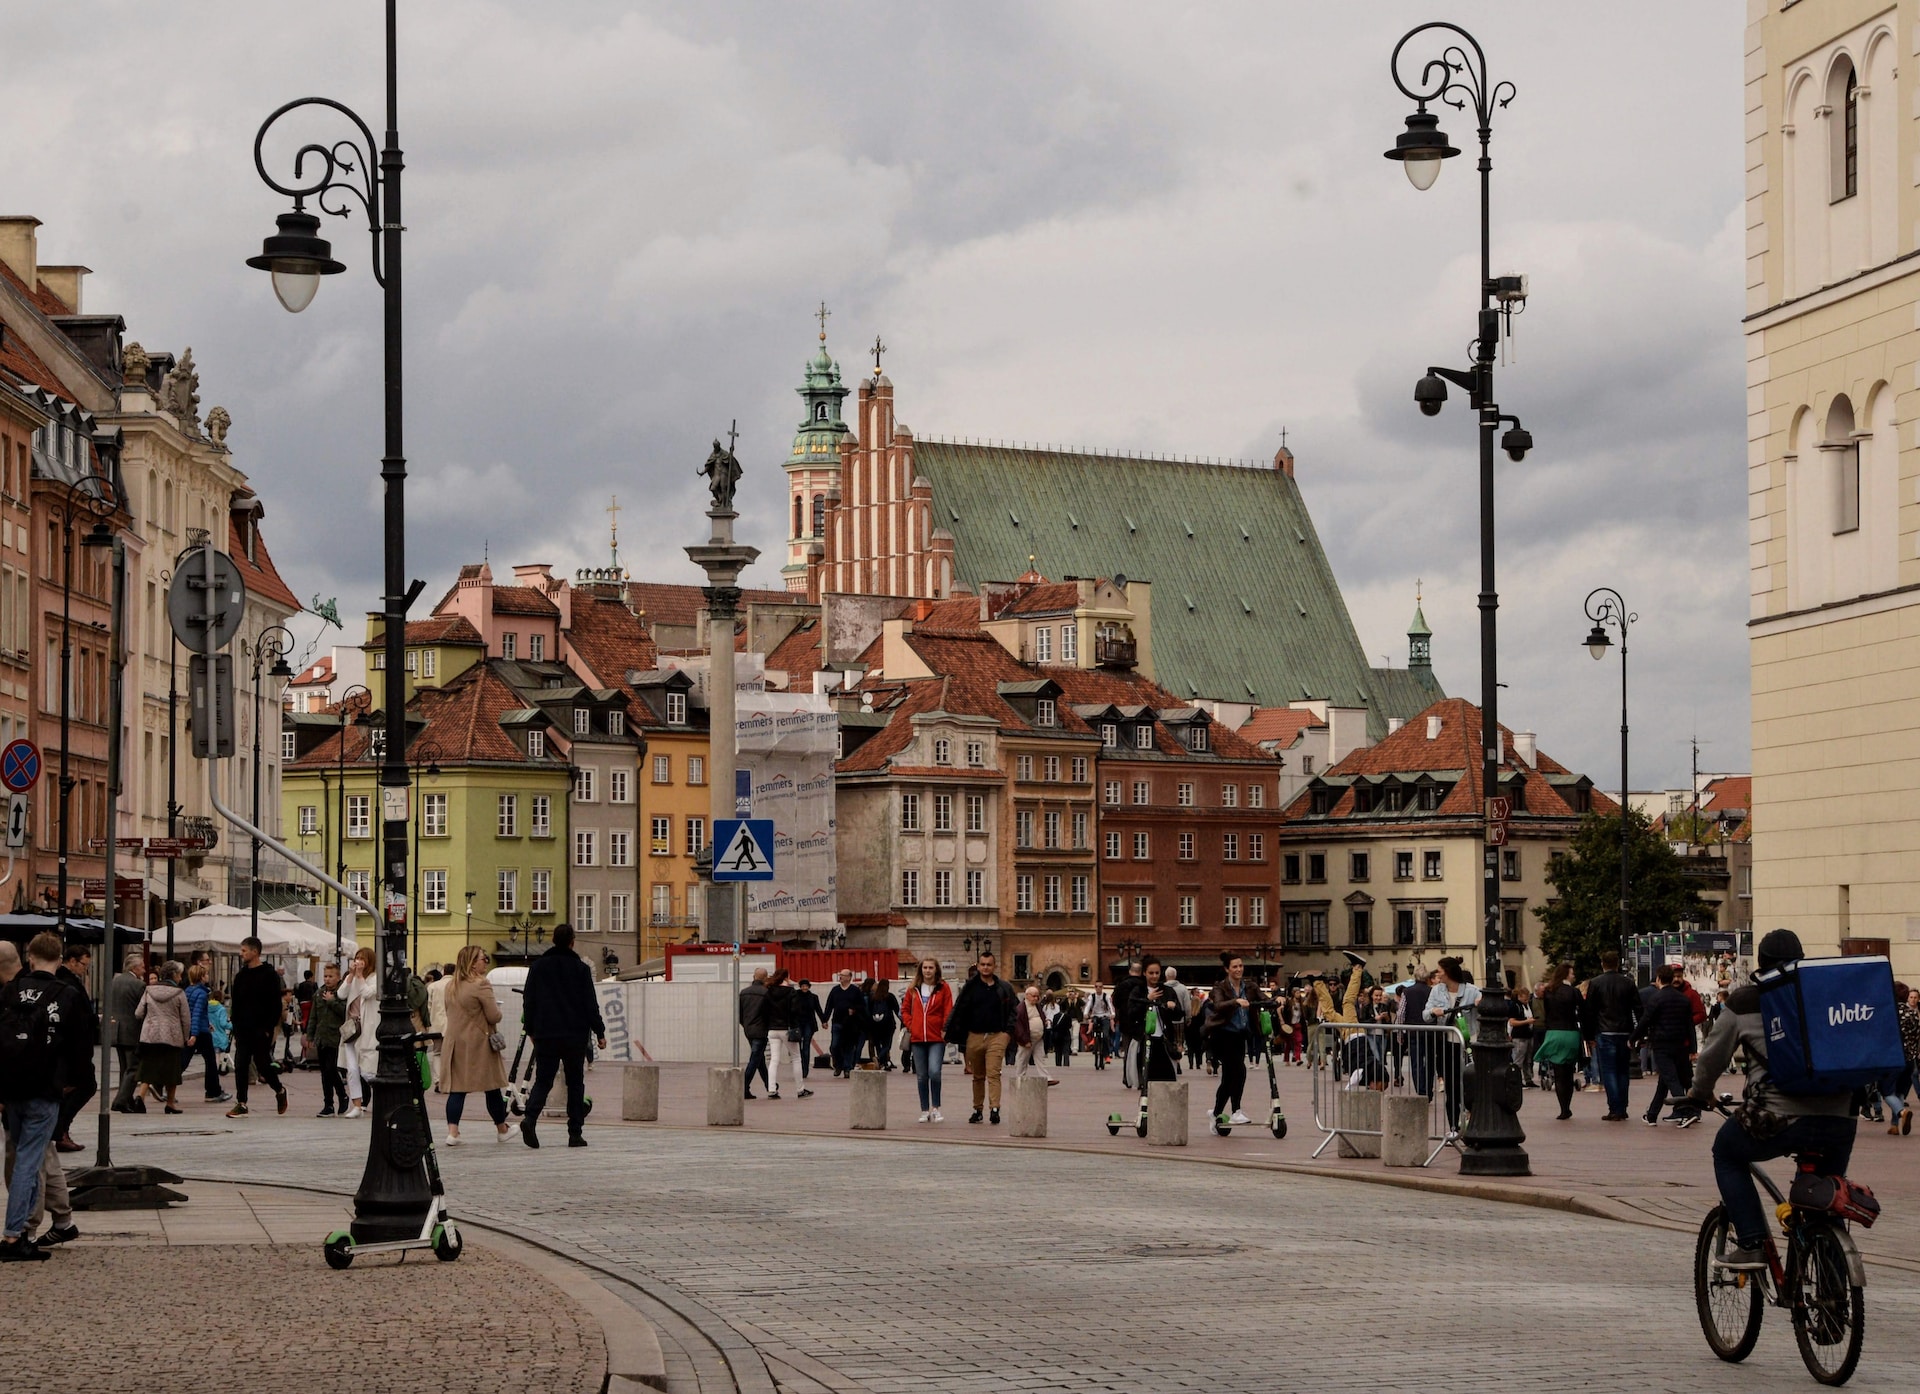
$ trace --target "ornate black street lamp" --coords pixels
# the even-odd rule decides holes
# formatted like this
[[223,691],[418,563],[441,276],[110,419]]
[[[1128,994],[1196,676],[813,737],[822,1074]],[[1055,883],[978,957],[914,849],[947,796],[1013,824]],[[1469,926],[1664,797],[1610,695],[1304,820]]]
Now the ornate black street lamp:
[[[77,508],[80,518],[92,518],[93,525],[81,544],[89,548],[112,548],[113,536],[107,522],[120,507],[113,481],[105,476],[84,474],[70,481],[59,481],[64,494],[58,508],[62,541],[62,615],[60,661],[60,751],[57,784],[57,930],[65,940],[69,912],[68,877],[70,795],[77,782],[69,773],[72,682],[71,614],[73,531]],[[115,946],[103,943],[102,958],[110,961]],[[105,836],[112,838],[116,831],[109,825]]]
[[1584,644],[1595,661],[1603,660],[1612,646],[1609,628],[1618,629],[1621,666],[1620,788],[1621,847],[1620,878],[1620,947],[1623,953],[1630,933],[1629,890],[1630,823],[1628,817],[1628,764],[1629,746],[1627,673],[1628,631],[1639,616],[1630,612],[1620,594],[1612,588],[1602,587],[1591,592],[1585,600],[1585,612],[1593,626]]
[[[1503,422],[1511,424],[1498,443],[1515,462],[1525,457],[1533,441],[1516,417],[1501,414],[1493,394],[1493,366],[1503,322],[1525,306],[1525,277],[1492,275],[1490,268],[1490,147],[1492,110],[1508,105],[1516,91],[1510,82],[1490,83],[1483,50],[1468,32],[1447,22],[1430,22],[1410,30],[1394,48],[1389,68],[1398,89],[1417,104],[1387,158],[1400,161],[1415,189],[1431,188],[1444,160],[1458,155],[1427,104],[1437,102],[1474,113],[1480,149],[1480,274],[1482,297],[1470,368],[1430,367],[1413,392],[1422,413],[1436,415],[1446,399],[1448,381],[1467,390],[1480,425],[1481,645],[1482,794],[1490,799],[1497,790],[1503,753],[1498,720],[1494,481],[1495,436]],[[1530,1169],[1517,1112],[1521,1102],[1520,1078],[1513,1068],[1501,957],[1501,908],[1498,848],[1490,819],[1483,854],[1483,932],[1485,972],[1466,1093],[1471,1116],[1461,1137],[1463,1175],[1526,1175]],[[1439,54],[1425,62],[1414,85],[1401,76],[1401,55],[1409,42],[1431,30],[1442,44]]]
[[423,873],[420,868],[420,840],[424,822],[424,779],[438,779],[441,773],[439,748],[429,737],[414,740],[406,755],[412,775],[412,790],[416,805],[412,811],[412,893],[414,905],[412,959],[417,968],[420,960],[419,935],[421,913],[424,907],[422,896]]
[[[264,630],[251,647],[251,675],[254,697],[252,760],[251,818],[255,828],[260,826],[262,743],[261,729],[263,713],[262,692],[263,663],[270,655],[272,662],[265,675],[286,682],[295,675],[285,659],[294,642],[294,635],[283,626],[275,625]],[[260,839],[254,836],[251,840],[250,867],[250,933],[258,937],[259,903]],[[281,709],[278,696],[275,705],[276,712]]]
[[[354,200],[368,219],[373,276],[384,291],[384,444],[381,472],[385,487],[383,620],[386,669],[385,728],[390,737],[405,730],[404,636],[406,612],[417,591],[406,583],[402,411],[402,156],[397,133],[396,0],[385,3],[385,140],[377,144],[367,123],[347,106],[328,98],[308,97],[284,105],[267,117],[255,138],[255,166],[266,185],[294,201],[249,265],[271,272],[276,295],[289,311],[302,311],[319,288],[319,277],[344,271],[305,204],[310,198],[322,213],[346,217]],[[379,876],[381,995],[377,1069],[372,1086],[372,1127],[367,1164],[355,1198],[354,1239],[360,1243],[394,1241],[418,1235],[432,1199],[424,1159],[424,1120],[412,1103],[413,1052],[407,1042],[412,1030],[407,1003],[407,785],[404,739],[387,739],[380,772],[382,835]],[[269,131],[282,116],[308,108],[323,108],[343,115],[354,129],[343,139],[299,146],[288,184],[268,173],[262,147]]]

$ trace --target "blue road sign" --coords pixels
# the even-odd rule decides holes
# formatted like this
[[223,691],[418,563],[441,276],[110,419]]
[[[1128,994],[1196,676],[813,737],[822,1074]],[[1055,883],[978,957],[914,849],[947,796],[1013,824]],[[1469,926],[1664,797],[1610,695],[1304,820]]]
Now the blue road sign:
[[18,738],[8,743],[0,753],[0,782],[10,791],[23,794],[36,783],[41,773],[41,756],[34,744],[25,738]]
[[774,880],[773,842],[774,827],[772,819],[724,819],[715,821],[715,851],[713,879],[718,883]]

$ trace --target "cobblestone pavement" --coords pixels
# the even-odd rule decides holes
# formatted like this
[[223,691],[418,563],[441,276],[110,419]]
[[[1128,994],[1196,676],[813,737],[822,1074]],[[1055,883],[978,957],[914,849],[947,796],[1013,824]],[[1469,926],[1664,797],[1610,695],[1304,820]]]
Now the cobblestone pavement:
[[[901,1139],[612,1125],[599,1121],[586,1149],[527,1148],[478,1140],[442,1154],[456,1215],[499,1226],[601,1267],[707,1343],[677,1366],[676,1387],[817,1390],[1236,1390],[1559,1389],[1575,1378],[1630,1391],[1768,1391],[1810,1388],[1782,1314],[1771,1312],[1757,1352],[1743,1367],[1726,1367],[1707,1353],[1694,1318],[1686,1234],[1571,1213],[1268,1170],[1178,1164],[1126,1137],[1090,1152],[1043,1147],[933,1145]],[[350,1191],[365,1153],[364,1123],[292,1115],[231,1125],[204,1119],[120,1119],[124,1159],[158,1162],[189,1175],[236,1176]],[[1920,1280],[1897,1268],[1869,1269],[1867,1355],[1852,1388],[1872,1391],[1920,1388]],[[1311,1144],[1260,1135],[1263,1146],[1303,1158]],[[617,1097],[616,1077],[595,1071],[603,1115]],[[1687,1135],[1689,1176],[1706,1162],[1699,1131]],[[845,1102],[822,1092],[822,1118]],[[956,1120],[950,1134],[981,1134]]]

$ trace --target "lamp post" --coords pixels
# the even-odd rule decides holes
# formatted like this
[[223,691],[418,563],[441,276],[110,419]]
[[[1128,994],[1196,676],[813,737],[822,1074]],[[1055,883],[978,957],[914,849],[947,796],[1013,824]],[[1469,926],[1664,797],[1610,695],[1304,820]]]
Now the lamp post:
[[[60,666],[60,752],[57,785],[57,926],[63,941],[66,936],[69,911],[68,878],[70,794],[77,781],[69,774],[72,683],[71,617],[73,524],[76,506],[95,521],[82,544],[90,548],[112,547],[113,535],[106,522],[120,506],[112,479],[86,473],[70,481],[60,481],[64,496],[59,507],[62,544],[62,612]],[[103,960],[111,957],[113,944],[103,944]],[[116,830],[109,826],[107,836],[110,842]]]
[[[347,802],[345,772],[347,743],[346,729],[355,720],[352,705],[355,695],[370,697],[370,691],[363,684],[352,684],[343,691],[337,705],[340,724],[337,748],[337,768],[334,794],[337,814],[334,818],[335,880],[345,885],[347,873],[345,844],[347,832],[346,823]],[[344,919],[347,911],[346,901],[335,891],[336,949],[335,959],[338,964],[342,959]]]
[[[248,264],[271,273],[276,297],[296,314],[310,303],[322,277],[344,271],[305,204],[311,198],[320,211],[345,218],[355,200],[368,221],[373,275],[384,293],[384,443],[381,467],[384,490],[383,640],[386,663],[385,728],[388,734],[380,770],[382,836],[378,875],[382,885],[380,1021],[368,1159],[355,1199],[354,1239],[360,1243],[399,1240],[417,1234],[432,1200],[425,1164],[424,1120],[413,1106],[411,1025],[407,1002],[406,808],[404,634],[406,612],[420,587],[407,584],[405,561],[402,355],[402,154],[397,137],[396,0],[385,0],[385,140],[380,141],[356,112],[331,98],[298,98],[270,114],[255,137],[255,165],[263,183],[294,202]],[[346,137],[327,143],[303,143],[293,158],[290,184],[269,175],[263,154],[264,138],[283,115],[319,107],[345,117],[352,128]]]
[[[262,740],[262,662],[270,653],[273,661],[266,675],[290,681],[294,674],[285,659],[294,642],[294,635],[283,626],[275,625],[269,627],[258,636],[251,648],[251,674],[254,698],[252,757],[252,823],[260,827]],[[260,839],[253,836],[251,844],[249,891],[250,911],[250,933],[257,938],[259,931],[259,877]]]
[[[1448,381],[1467,390],[1479,423],[1481,698],[1482,793],[1488,800],[1495,794],[1503,752],[1498,719],[1494,481],[1495,436],[1503,422],[1511,424],[1498,443],[1516,462],[1532,447],[1532,438],[1516,417],[1502,414],[1494,398],[1493,366],[1503,321],[1525,307],[1525,277],[1492,275],[1490,267],[1490,149],[1492,112],[1510,103],[1516,91],[1510,82],[1490,83],[1484,52],[1471,34],[1449,22],[1432,22],[1412,28],[1394,48],[1389,67],[1397,88],[1417,105],[1387,158],[1400,161],[1415,189],[1430,189],[1446,159],[1459,155],[1427,104],[1438,101],[1475,115],[1480,149],[1480,306],[1470,368],[1429,367],[1413,394],[1423,414],[1436,415],[1446,399]],[[1522,1083],[1513,1068],[1500,954],[1501,911],[1498,854],[1493,823],[1487,819],[1483,851],[1482,916],[1485,970],[1467,1091],[1471,1117],[1462,1136],[1461,1172],[1472,1175],[1527,1175],[1530,1169],[1518,1116]],[[1401,57],[1409,42],[1433,30],[1441,51],[1422,65],[1412,85],[1401,74]]]
[[[178,638],[169,626],[169,685],[167,703],[167,836],[170,841],[178,837],[178,817],[181,810],[177,797],[177,702],[177,660]],[[175,958],[175,904],[177,855],[166,858],[166,887],[165,910],[166,932],[166,960]],[[170,592],[174,571],[163,568],[160,575],[164,594]],[[176,556],[175,567],[180,564]]]
[[417,966],[420,960],[419,942],[420,916],[424,903],[421,897],[420,840],[424,818],[424,808],[421,775],[437,779],[441,772],[438,764],[439,750],[430,739],[416,740],[407,753],[415,802],[412,822],[413,832],[411,866],[412,870],[411,884],[414,909],[413,926],[412,961]]
[[1593,626],[1584,643],[1593,660],[1603,660],[1612,646],[1609,628],[1618,629],[1621,666],[1620,791],[1621,846],[1620,851],[1620,946],[1623,951],[1630,932],[1629,890],[1630,826],[1628,817],[1629,763],[1628,689],[1627,681],[1628,630],[1639,617],[1630,612],[1620,594],[1612,588],[1602,587],[1590,592],[1585,601],[1585,612]]
[[467,946],[472,944],[473,901],[475,894],[474,890],[469,889],[464,892],[465,898],[465,936],[464,941]]

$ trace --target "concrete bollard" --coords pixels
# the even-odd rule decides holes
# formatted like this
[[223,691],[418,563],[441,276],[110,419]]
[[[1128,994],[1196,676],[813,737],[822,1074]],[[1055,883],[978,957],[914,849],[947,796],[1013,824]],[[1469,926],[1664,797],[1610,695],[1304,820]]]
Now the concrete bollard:
[[744,1073],[740,1067],[714,1066],[709,1069],[707,1097],[707,1125],[712,1126],[742,1126],[744,1119]]
[[1427,1124],[1429,1101],[1423,1096],[1415,1094],[1387,1094],[1382,1105],[1383,1123],[1382,1158],[1385,1166],[1396,1167],[1420,1166],[1425,1162],[1428,1152]]
[[1047,1078],[1035,1072],[1011,1077],[1007,1082],[1008,1095],[1007,1132],[1009,1136],[1043,1138],[1047,1136],[1048,1086]]
[[1148,1087],[1148,1129],[1146,1141],[1149,1145],[1183,1147],[1189,1144],[1189,1091],[1188,1080],[1174,1081],[1150,1081]]
[[855,1071],[850,1079],[849,1112],[849,1128],[856,1130],[885,1130],[887,1118],[887,1076],[883,1071]]
[[626,1121],[657,1121],[659,1116],[659,1069],[655,1063],[631,1063],[623,1065],[622,1118]]
[[[1337,1117],[1343,1127],[1364,1130],[1375,1135],[1380,1127],[1382,1092],[1363,1088],[1343,1087],[1336,1090]],[[1336,1151],[1340,1157],[1369,1158],[1381,1156],[1381,1138],[1376,1135],[1354,1136],[1343,1132],[1339,1138]]]

